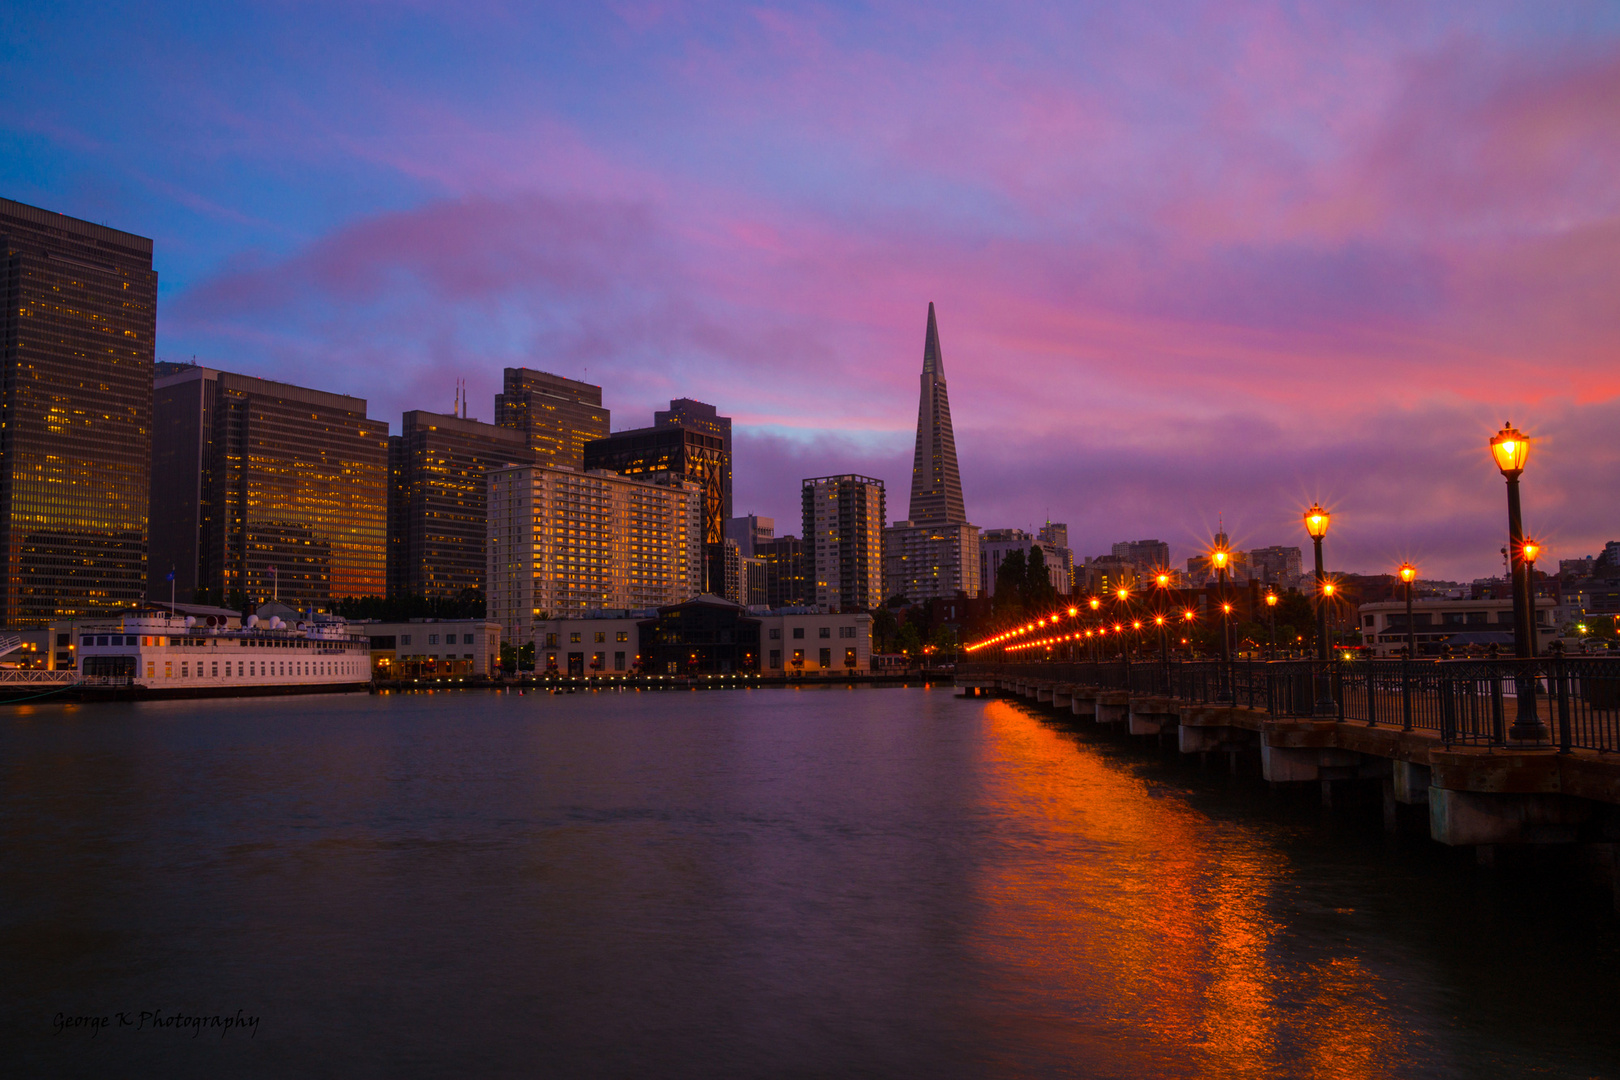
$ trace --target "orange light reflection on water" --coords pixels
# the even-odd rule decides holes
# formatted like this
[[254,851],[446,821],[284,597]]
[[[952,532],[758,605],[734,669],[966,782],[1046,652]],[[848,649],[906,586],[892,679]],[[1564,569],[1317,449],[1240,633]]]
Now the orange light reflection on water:
[[[1350,953],[1342,935],[1324,936],[1316,920],[1297,920],[1288,860],[1263,833],[1243,823],[1214,819],[1192,807],[1180,792],[1137,776],[1127,762],[1111,761],[1006,702],[989,702],[983,711],[990,735],[981,765],[990,812],[1010,825],[1001,860],[982,865],[975,889],[984,911],[973,946],[997,977],[984,1008],[1053,1055],[1106,1072],[1118,1069],[1182,1075],[1375,1077],[1400,1070],[1409,1038],[1388,1010],[1379,979]],[[1048,1013],[1054,1001],[1067,1004],[1069,1016],[1031,1020],[1037,1002]]]

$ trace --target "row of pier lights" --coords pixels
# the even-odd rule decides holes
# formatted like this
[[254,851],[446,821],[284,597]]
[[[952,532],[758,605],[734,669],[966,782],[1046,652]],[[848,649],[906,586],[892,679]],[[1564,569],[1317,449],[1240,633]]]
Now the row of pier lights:
[[[1507,482],[1511,595],[1513,604],[1515,657],[1523,661],[1536,655],[1531,572],[1541,546],[1524,536],[1518,483],[1528,458],[1531,440],[1508,423],[1488,442],[1492,458]],[[966,647],[969,654],[992,648],[1004,653],[1061,646],[1090,645],[1095,660],[1098,646],[1109,639],[1110,628],[1102,613],[1103,599],[1093,596],[1087,602],[1090,617],[1103,619],[1100,625],[1086,629],[1077,621],[1087,613],[1075,605],[1000,632]],[[1324,569],[1323,543],[1331,522],[1331,512],[1314,502],[1303,514],[1303,524],[1313,543],[1316,608],[1316,660],[1325,666],[1330,659],[1326,612],[1337,588]],[[1518,704],[1510,738],[1523,741],[1545,738],[1549,731],[1537,714],[1533,677],[1516,674]],[[1232,552],[1218,545],[1207,556],[1216,573],[1221,612],[1220,656],[1223,673],[1231,667],[1231,602],[1224,600]],[[1417,656],[1412,606],[1418,568],[1406,561],[1396,571],[1405,588],[1407,644],[1406,659]],[[1145,629],[1143,619],[1129,617],[1130,587],[1115,588],[1116,616],[1123,612],[1126,618],[1114,622],[1112,629],[1123,650],[1127,628],[1140,636]],[[1160,637],[1162,660],[1169,661],[1169,629],[1176,615],[1161,610],[1150,618]],[[1315,712],[1331,716],[1336,710],[1328,678],[1316,679]],[[1275,608],[1280,598],[1269,588],[1264,600],[1272,612],[1271,659],[1275,659]],[[1167,570],[1154,575],[1161,593],[1168,593],[1171,577]],[[1190,607],[1178,615],[1188,625],[1197,617]]]

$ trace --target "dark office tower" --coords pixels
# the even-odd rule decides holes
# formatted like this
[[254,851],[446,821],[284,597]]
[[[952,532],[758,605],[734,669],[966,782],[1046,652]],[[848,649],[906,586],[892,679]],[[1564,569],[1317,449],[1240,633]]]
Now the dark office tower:
[[153,487],[153,519],[178,518],[180,523],[155,535],[151,562],[152,595],[167,598],[167,575],[172,567],[178,585],[190,573],[195,595],[240,606],[273,597],[297,604],[383,594],[385,589],[388,474],[387,424],[366,418],[365,400],[205,368],[176,365],[173,373],[160,373],[154,396],[155,460],[162,464]]
[[966,517],[934,307],[930,301],[928,312],[910,504],[910,520],[916,527],[965,523]]
[[157,274],[152,270],[152,240],[0,198],[0,287],[3,291],[3,423],[0,432],[0,623],[13,628],[39,627],[56,618],[138,604],[145,594]]
[[521,432],[468,419],[422,411],[405,412],[400,435],[389,438],[389,503],[388,590],[390,595],[453,599],[467,590],[484,591],[487,572],[487,470],[531,462],[533,454]]
[[848,474],[802,480],[802,504],[805,548],[806,600],[829,612],[852,612],[874,609],[884,602],[883,534],[885,523],[885,491],[880,479]]
[[503,390],[495,399],[496,424],[523,432],[534,455],[534,463],[544,466],[564,466],[579,470],[583,467],[583,448],[588,441],[608,436],[610,429],[610,411],[602,407],[601,387],[544,372],[523,368],[506,368]]
[[724,588],[723,569],[725,531],[731,504],[730,418],[718,416],[714,407],[683,399],[672,401],[670,410],[655,413],[655,426],[618,432],[586,444],[583,463],[586,470],[603,470],[665,484],[689,480],[701,485],[703,495],[702,524],[705,553],[704,591],[719,593]]
[[766,570],[766,596],[764,602],[773,609],[805,604],[805,562],[803,541],[791,535],[756,541],[755,556],[763,562]]
[[719,518],[720,530],[718,535],[707,539],[707,543],[717,543],[724,539],[725,523],[732,517],[732,459],[731,418],[718,415],[714,406],[690,399],[672,399],[669,410],[654,411],[655,426],[677,426],[719,439],[722,444],[722,459],[719,471],[715,478],[718,483],[712,494],[707,484],[705,490],[706,526],[710,501],[718,499],[715,508]]

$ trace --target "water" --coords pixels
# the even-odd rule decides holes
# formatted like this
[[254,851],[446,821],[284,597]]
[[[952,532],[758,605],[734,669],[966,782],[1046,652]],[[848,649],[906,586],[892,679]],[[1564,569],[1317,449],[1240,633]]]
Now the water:
[[[0,714],[0,1071],[19,1076],[1335,1076],[1620,1076],[1620,942],[1603,903],[1568,876],[1521,878],[1476,869],[1463,857],[1213,776],[1077,735],[1017,704],[954,699],[948,690],[839,689],[556,695],[455,694],[16,708]],[[256,1029],[153,1028],[138,1017],[232,1016]],[[109,1017],[109,1029],[55,1028],[56,1016]]]

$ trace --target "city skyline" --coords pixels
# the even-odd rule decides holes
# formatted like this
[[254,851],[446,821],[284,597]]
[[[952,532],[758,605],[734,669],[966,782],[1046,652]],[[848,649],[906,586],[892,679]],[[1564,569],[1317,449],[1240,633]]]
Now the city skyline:
[[[1527,4],[1294,12],[1263,5],[1178,4],[1156,13],[1008,12],[988,21],[966,8],[754,12],[742,20],[649,6],[515,22],[481,8],[449,20],[419,12],[189,18],[179,5],[146,14],[19,13],[7,137],[0,189],[16,199],[154,238],[160,291],[157,355],[367,398],[381,416],[446,407],[457,377],[484,403],[507,366],[530,366],[615,389],[613,407],[641,416],[679,394],[719,403],[736,421],[736,509],[790,520],[800,461],[910,485],[913,306],[932,297],[950,323],[963,485],[975,519],[990,528],[1067,520],[1080,552],[1151,533],[1188,552],[1225,517],[1236,545],[1301,543],[1298,511],[1316,498],[1336,509],[1329,564],[1374,573],[1409,557],[1436,578],[1495,574],[1502,497],[1483,442],[1506,418],[1543,440],[1525,478],[1525,517],[1556,558],[1594,554],[1610,536],[1592,508],[1620,489],[1620,458],[1602,437],[1620,417],[1609,290],[1620,247],[1612,237],[1617,19],[1613,7],[1574,4],[1554,16]],[[70,48],[97,65],[52,66]]]

